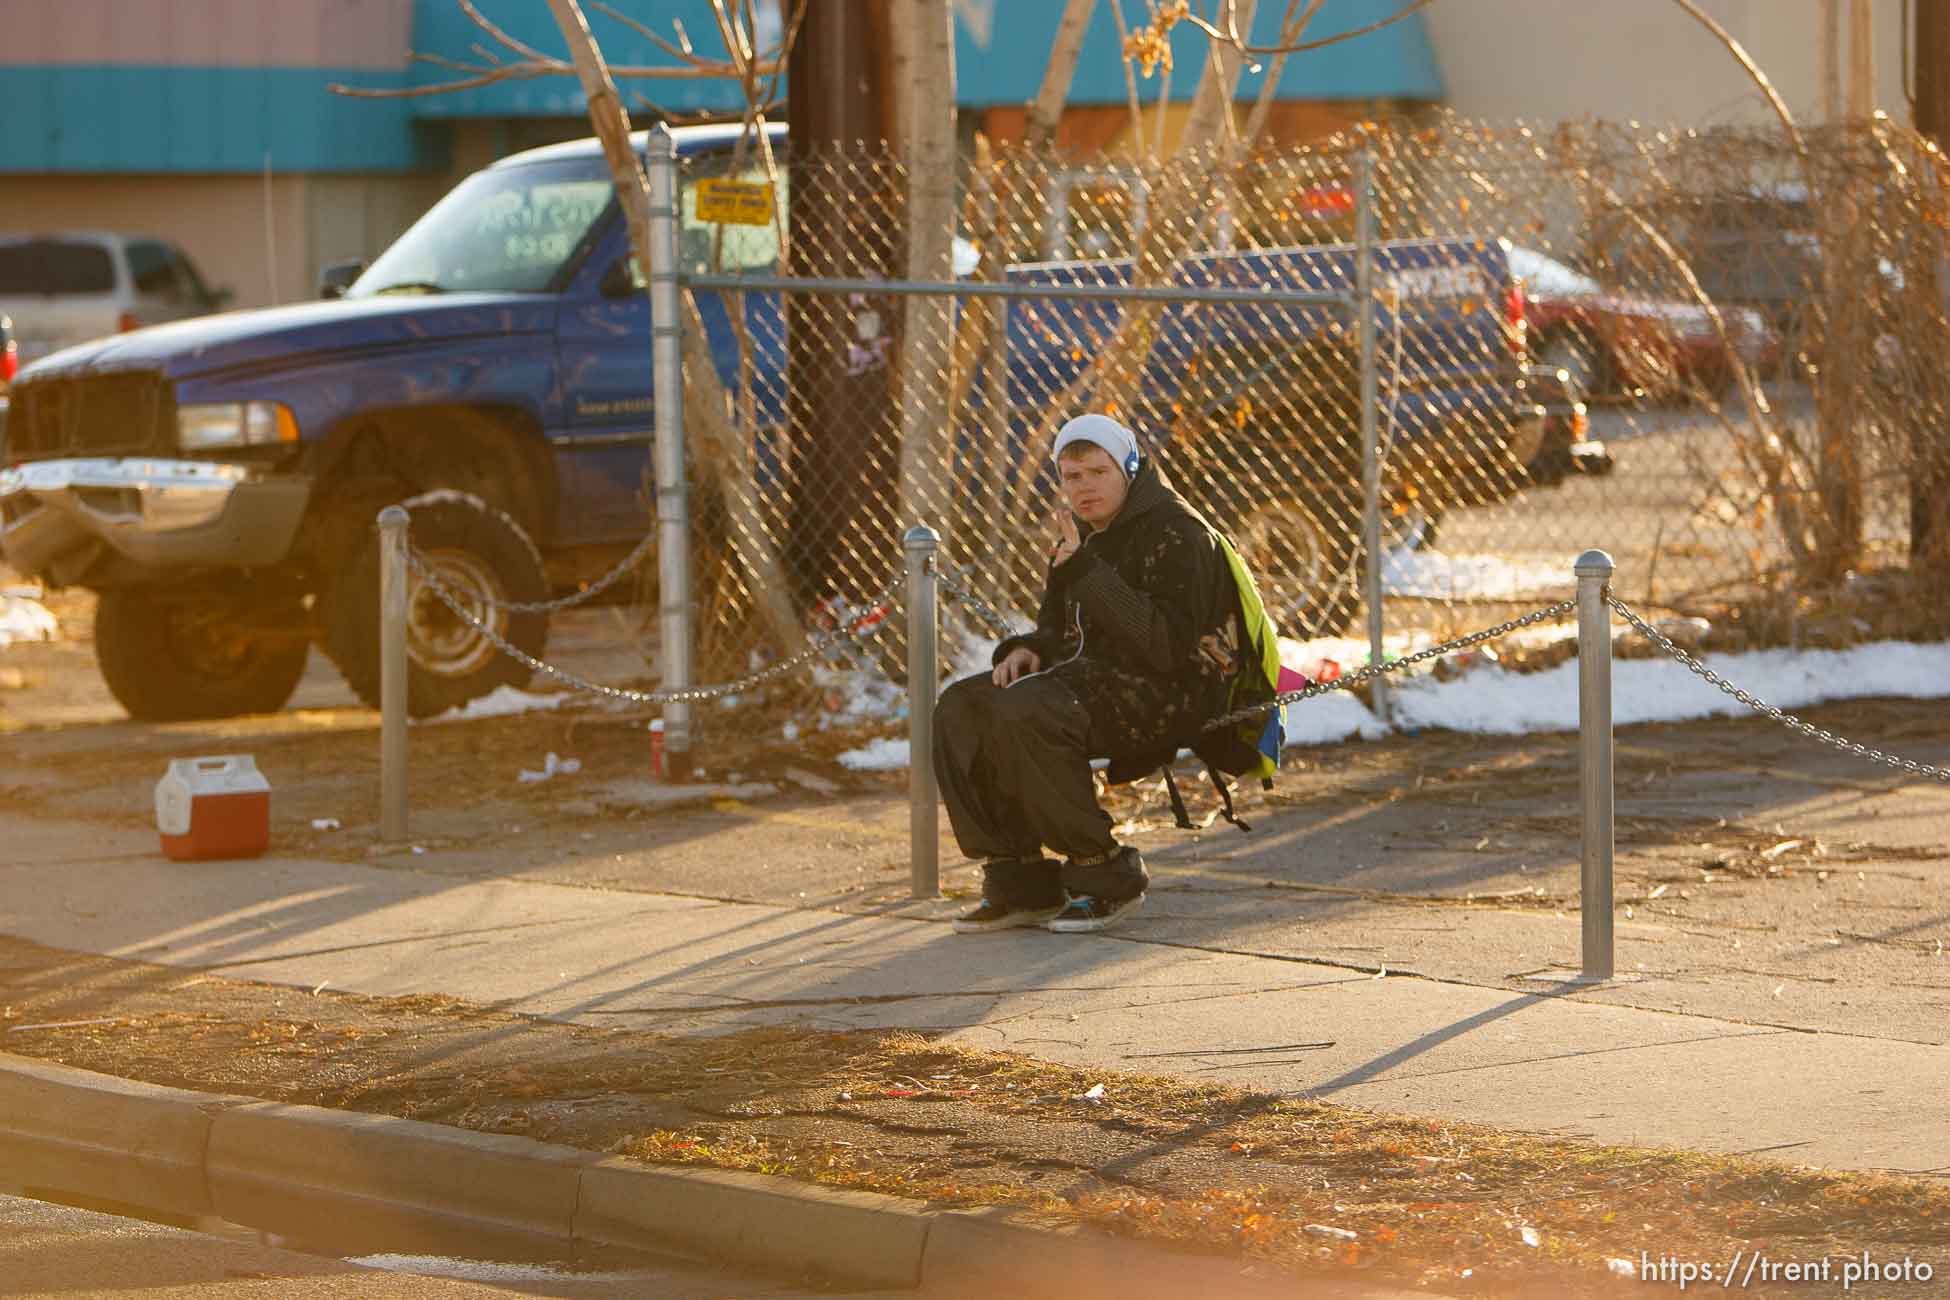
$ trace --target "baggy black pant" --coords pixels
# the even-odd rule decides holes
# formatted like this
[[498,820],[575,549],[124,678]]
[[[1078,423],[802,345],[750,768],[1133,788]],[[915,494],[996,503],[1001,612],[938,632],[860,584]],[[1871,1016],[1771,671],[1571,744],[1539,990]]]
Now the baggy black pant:
[[[1122,899],[1143,892],[1148,878],[1132,854],[1120,857],[1112,820],[1097,802],[1090,766],[1090,719],[1071,687],[1050,676],[1028,676],[1003,689],[984,673],[957,681],[943,692],[934,711],[932,764],[958,845],[967,856],[986,860],[984,896],[992,902],[1025,907],[1059,905],[1067,893]],[[1059,866],[1042,858],[1045,845],[1070,860]]]

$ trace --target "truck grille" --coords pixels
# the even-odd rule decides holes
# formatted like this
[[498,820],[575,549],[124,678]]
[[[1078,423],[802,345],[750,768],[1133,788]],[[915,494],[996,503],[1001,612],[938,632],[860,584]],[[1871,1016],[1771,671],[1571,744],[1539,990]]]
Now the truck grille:
[[174,423],[173,395],[158,373],[133,371],[35,380],[14,387],[6,430],[6,459],[13,461],[77,455],[103,455],[164,452],[171,448],[170,426]]

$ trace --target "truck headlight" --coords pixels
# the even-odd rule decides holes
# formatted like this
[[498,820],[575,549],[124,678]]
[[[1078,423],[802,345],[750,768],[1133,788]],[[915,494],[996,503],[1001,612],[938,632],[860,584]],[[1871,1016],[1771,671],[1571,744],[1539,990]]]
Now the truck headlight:
[[293,442],[298,439],[298,429],[292,413],[281,403],[265,401],[238,403],[190,404],[178,408],[178,441],[180,449],[187,450]]

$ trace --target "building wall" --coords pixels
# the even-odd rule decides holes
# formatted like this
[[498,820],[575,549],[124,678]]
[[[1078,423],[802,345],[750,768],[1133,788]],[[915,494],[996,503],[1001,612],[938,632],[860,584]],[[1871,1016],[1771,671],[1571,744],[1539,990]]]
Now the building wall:
[[331,92],[332,84],[398,86],[407,78],[413,0],[0,0],[0,172],[256,173],[268,162],[279,170],[413,170],[439,163],[422,155],[428,136],[414,125],[410,99],[353,99]]
[[[1583,118],[1685,125],[1767,124],[1778,120],[1744,69],[1711,33],[1669,0],[1446,0],[1424,11],[1451,106],[1464,116],[1500,121],[1520,118],[1544,122]],[[1820,0],[1702,0],[1701,6],[1746,48],[1778,90],[1799,122],[1813,124],[1821,117]],[[1903,7],[1897,0],[1875,0],[1876,103],[1900,121],[1910,121],[1900,66]],[[1846,0],[1843,0],[1843,74],[1846,78]]]
[[385,176],[273,176],[268,186],[260,176],[123,175],[103,176],[53,174],[8,178],[6,203],[0,207],[0,234],[57,233],[66,230],[108,230],[155,236],[181,246],[189,255],[211,287],[233,290],[232,307],[256,307],[313,298],[322,263],[373,256],[439,196],[440,180]]

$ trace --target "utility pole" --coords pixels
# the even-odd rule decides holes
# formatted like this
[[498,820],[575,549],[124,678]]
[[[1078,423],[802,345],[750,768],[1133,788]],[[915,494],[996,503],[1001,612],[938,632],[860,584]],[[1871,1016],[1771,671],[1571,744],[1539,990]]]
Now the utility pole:
[[1831,125],[1838,119],[1841,109],[1841,71],[1840,48],[1841,31],[1840,12],[1841,0],[1820,0],[1821,10],[1820,67],[1821,97],[1821,121],[1823,125]]
[[[786,554],[795,603],[803,610],[832,591],[843,549],[894,557],[892,507],[898,455],[890,389],[891,328],[896,317],[885,299],[792,293],[785,295],[791,493]],[[794,161],[789,207],[789,273],[797,277],[894,277],[898,237],[876,184],[885,180],[859,149],[877,150],[892,133],[887,118],[885,27],[875,4],[844,0],[807,0],[800,31],[788,57],[787,117]]]
[[1873,115],[1875,104],[1875,73],[1872,0],[1850,0],[1848,54],[1848,116],[1852,122],[1865,122]]
[[[1939,408],[1932,405],[1927,416],[1921,410],[1912,430],[1911,518],[1911,567],[1913,573],[1926,574],[1939,592],[1950,579],[1950,431]],[[1911,45],[1915,59],[1913,119],[1918,132],[1943,147],[1950,142],[1950,0],[1912,0],[1915,25]],[[1928,280],[1929,308],[1941,313],[1943,265],[1934,265]],[[1904,340],[1906,346],[1926,346],[1925,339]],[[1941,235],[1925,230],[1922,237],[1940,239]],[[1935,178],[1925,171],[1926,185]]]

